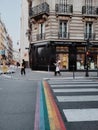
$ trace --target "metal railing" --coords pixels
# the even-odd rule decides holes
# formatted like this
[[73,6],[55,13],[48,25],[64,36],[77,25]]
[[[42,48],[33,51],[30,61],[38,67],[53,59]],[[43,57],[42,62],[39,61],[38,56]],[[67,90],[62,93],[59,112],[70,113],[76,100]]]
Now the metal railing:
[[55,6],[55,10],[57,14],[63,14],[61,13],[65,14],[69,14],[73,12],[73,6],[72,5],[60,4],[56,4]]
[[49,14],[49,5],[45,2],[43,3],[38,5],[30,9],[29,14],[31,17],[34,17],[38,15],[42,14],[46,13],[44,14]]
[[82,9],[82,14],[91,15],[98,15],[98,7],[92,6],[83,6]]
[[45,40],[45,33],[40,33],[42,34],[37,34],[36,38],[38,39],[36,40]]
[[84,33],[84,40],[90,39],[91,40],[95,40],[95,33]]
[[62,33],[58,32],[58,39],[69,39],[69,33],[68,32],[64,32]]

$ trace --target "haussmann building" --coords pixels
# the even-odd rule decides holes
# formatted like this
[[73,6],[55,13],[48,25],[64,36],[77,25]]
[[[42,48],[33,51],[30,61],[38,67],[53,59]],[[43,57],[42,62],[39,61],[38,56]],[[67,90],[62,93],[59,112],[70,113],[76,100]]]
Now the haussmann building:
[[85,70],[86,63],[87,65],[88,63],[89,70],[96,70],[98,66],[98,0],[28,0],[29,10],[29,24],[28,35],[30,43],[29,50],[29,57],[30,67],[34,70],[53,70],[54,63],[58,58],[60,61],[62,71],[63,70],[69,71],[76,70],[76,71],[81,70]]

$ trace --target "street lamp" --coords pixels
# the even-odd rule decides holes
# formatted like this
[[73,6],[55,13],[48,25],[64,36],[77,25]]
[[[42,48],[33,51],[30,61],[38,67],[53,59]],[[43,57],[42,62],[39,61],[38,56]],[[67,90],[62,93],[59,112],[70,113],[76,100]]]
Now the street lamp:
[[89,67],[89,57],[90,55],[89,48],[92,47],[92,42],[91,44],[88,37],[86,44],[86,71],[85,76],[88,77],[89,77],[88,69]]

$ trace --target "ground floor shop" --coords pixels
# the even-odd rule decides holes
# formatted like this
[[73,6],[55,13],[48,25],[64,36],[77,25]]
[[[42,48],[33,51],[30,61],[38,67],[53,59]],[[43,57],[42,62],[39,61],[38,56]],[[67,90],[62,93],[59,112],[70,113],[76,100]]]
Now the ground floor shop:
[[98,47],[97,43],[92,43],[92,46],[89,46],[88,52],[87,49],[86,51],[87,47],[86,42],[82,43],[68,42],[50,41],[52,42],[38,43],[30,44],[29,54],[29,58],[30,66],[33,70],[53,70],[54,68],[54,64],[58,58],[60,61],[61,70],[72,71],[73,69],[77,71],[78,70],[85,70],[85,67],[88,62],[88,66],[89,70],[96,70],[98,66]]

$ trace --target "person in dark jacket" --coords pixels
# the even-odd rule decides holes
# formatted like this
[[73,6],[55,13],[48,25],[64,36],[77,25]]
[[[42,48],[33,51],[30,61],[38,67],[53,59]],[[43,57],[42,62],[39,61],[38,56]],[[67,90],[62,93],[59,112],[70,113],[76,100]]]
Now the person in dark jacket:
[[25,72],[26,64],[24,58],[22,61],[21,71],[21,75],[25,74],[24,75],[27,73]]

